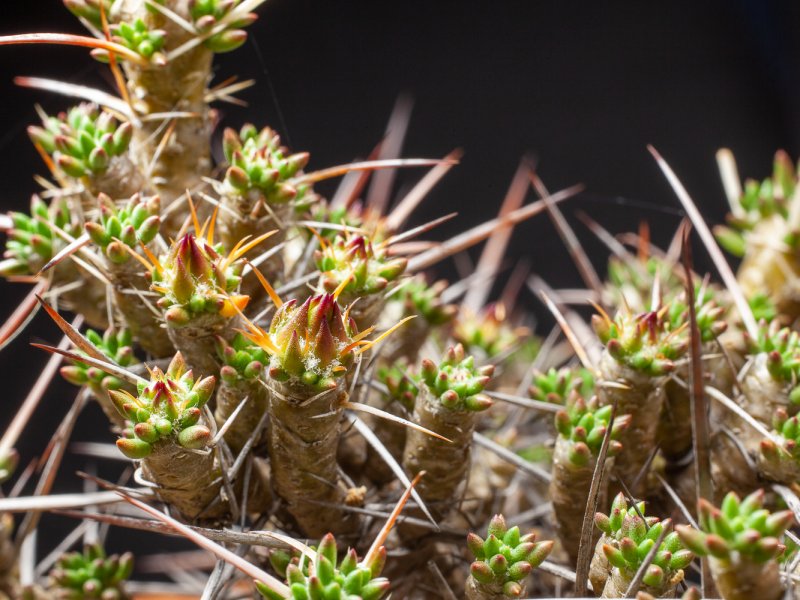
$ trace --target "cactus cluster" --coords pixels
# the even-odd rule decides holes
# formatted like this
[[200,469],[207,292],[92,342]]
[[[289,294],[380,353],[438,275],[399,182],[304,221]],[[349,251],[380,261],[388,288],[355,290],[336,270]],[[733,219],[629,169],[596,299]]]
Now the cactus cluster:
[[[91,49],[120,95],[54,80],[23,78],[23,84],[80,96],[79,103],[27,130],[48,174],[28,213],[0,215],[6,246],[0,273],[12,282],[36,285],[0,330],[0,348],[11,343],[42,307],[65,336],[59,347],[35,344],[55,354],[0,438],[0,509],[26,512],[15,531],[10,511],[0,513],[0,598],[127,598],[122,581],[130,574],[131,556],[106,557],[98,547],[64,555],[48,581],[30,559],[41,513],[50,507],[74,509],[85,498],[83,519],[180,533],[239,569],[270,600],[429,600],[443,595],[478,600],[560,595],[569,570],[577,597],[589,592],[584,572],[594,547],[588,578],[600,597],[674,597],[695,553],[705,558],[724,600],[777,599],[796,575],[792,548],[783,548],[794,520],[786,509],[800,476],[800,275],[797,171],[783,152],[776,156],[773,176],[761,183],[732,181],[732,164],[722,170],[733,216],[716,234],[724,247],[743,258],[733,286],[726,265],[716,265],[728,287],[679,260],[683,229],[668,249],[657,248],[645,223],[636,234],[613,237],[598,224],[590,226],[612,252],[606,275],[594,271],[559,212],[571,189],[513,209],[514,192],[495,219],[440,242],[434,229],[449,217],[404,229],[429,187],[457,162],[457,152],[439,160],[400,158],[398,117],[373,155],[348,165],[313,167],[309,152],[289,150],[270,126],[217,127],[229,116],[211,105],[233,97],[250,83],[229,78],[212,87],[214,54],[239,48],[262,0],[63,0],[91,33],[1,37],[0,42],[68,43]],[[501,294],[491,292],[505,280],[503,250],[517,222],[550,211],[590,290],[552,289],[545,294],[559,327],[540,345],[522,288],[539,291],[523,264],[514,267]],[[121,513],[113,490],[61,495],[60,460],[75,449],[105,458],[118,451],[133,461],[102,482],[152,517],[152,522]],[[57,371],[81,390],[37,468],[20,440],[34,412],[52,404],[43,390]],[[69,443],[84,402],[97,400],[109,419],[108,446]],[[245,593],[232,570],[218,563],[200,596],[226,598]],[[393,180],[401,166],[432,169],[394,203]],[[463,277],[451,285],[436,279],[435,262],[453,257]],[[712,497],[699,501],[697,530],[667,519],[693,520],[678,504],[695,507],[699,490]],[[503,511],[549,540],[541,543],[492,513]],[[536,174],[522,171],[515,181],[545,194]],[[591,537],[583,529],[587,505],[598,511]],[[192,575],[172,577],[191,589],[202,566],[191,565]],[[266,545],[279,578],[262,572]],[[106,529],[82,526],[88,540],[103,539]],[[342,176],[341,186],[328,198],[325,180]],[[478,263],[464,252],[486,241]],[[644,516],[644,502],[659,508],[659,516]],[[165,559],[156,561],[165,571],[183,567]],[[599,314],[583,323],[588,301]],[[753,491],[771,481],[776,495]],[[488,526],[486,538],[462,533]],[[529,575],[548,558],[547,574]],[[299,540],[323,539],[316,550]],[[28,469],[15,473],[20,454]]]

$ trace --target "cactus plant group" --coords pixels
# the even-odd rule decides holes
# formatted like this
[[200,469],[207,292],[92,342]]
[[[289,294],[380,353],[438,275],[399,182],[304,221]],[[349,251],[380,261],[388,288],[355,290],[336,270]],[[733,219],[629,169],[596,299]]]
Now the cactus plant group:
[[[309,152],[288,148],[275,128],[250,124],[217,133],[216,101],[232,100],[239,83],[212,85],[214,55],[241,48],[264,0],[63,0],[88,35],[43,34],[0,37],[0,43],[66,43],[89,48],[116,87],[114,93],[45,79],[37,84],[45,90],[73,94],[73,105],[27,129],[48,173],[27,212],[0,215],[5,244],[0,276],[34,286],[0,332],[0,348],[25,343],[27,325],[42,307],[64,336],[54,344],[34,343],[53,356],[0,439],[0,598],[134,600],[152,595],[307,600],[452,599],[489,600],[593,594],[600,597],[777,598],[799,591],[794,527],[800,500],[800,389],[798,173],[785,152],[777,153],[771,178],[740,184],[730,152],[718,155],[731,207],[728,223],[711,231],[665,161],[652,151],[715,260],[715,273],[698,272],[691,260],[689,230],[683,227],[669,250],[651,244],[647,227],[616,241],[596,222],[589,226],[610,248],[604,281],[562,215],[573,188],[550,194],[526,163],[519,178],[542,198],[515,206],[512,191],[495,219],[437,243],[421,239],[450,216],[412,227],[404,226],[434,182],[457,163],[458,152],[441,159],[401,159],[391,130],[375,158],[323,169]],[[505,266],[504,251],[514,225],[547,211],[591,289],[577,292],[596,314],[571,306],[570,295],[529,280],[557,322],[551,333],[532,319],[519,295],[525,267],[514,270],[503,293],[494,298],[491,287]],[[59,403],[47,386],[58,372],[79,394],[40,457],[23,456],[15,449],[34,412]],[[107,556],[102,543],[129,527],[152,536],[177,533],[217,557],[189,550],[142,556],[136,572],[131,553]],[[364,188],[376,172],[411,167],[431,170],[395,203],[386,185]],[[97,403],[107,417],[101,444],[70,443],[88,403]],[[68,492],[60,467],[67,452],[109,462],[83,473],[84,492]],[[485,242],[477,268],[452,284],[435,277],[436,264],[456,255],[459,267],[470,263],[468,249]],[[63,540],[51,539],[40,518],[48,510],[79,523]],[[743,261],[735,274],[714,241]],[[316,183],[345,177],[332,195]],[[40,557],[40,539],[54,547]]]

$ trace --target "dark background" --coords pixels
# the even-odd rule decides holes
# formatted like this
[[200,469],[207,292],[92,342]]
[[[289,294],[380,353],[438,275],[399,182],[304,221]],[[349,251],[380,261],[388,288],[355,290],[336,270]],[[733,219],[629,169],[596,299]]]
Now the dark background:
[[[718,146],[733,148],[743,176],[766,177],[774,151],[781,147],[798,156],[798,3],[762,0],[614,2],[455,1],[271,0],[262,7],[247,46],[217,60],[217,82],[232,74],[260,80],[258,86],[241,94],[249,108],[220,105],[224,125],[238,125],[247,120],[276,127],[295,150],[310,150],[314,169],[366,155],[381,137],[396,98],[403,92],[414,96],[415,106],[404,155],[438,158],[457,146],[466,150],[462,163],[443,180],[419,211],[416,224],[457,209],[461,217],[436,235],[444,236],[493,216],[521,156],[528,151],[538,158],[539,172],[551,190],[582,182],[588,191],[564,207],[569,216],[579,207],[616,232],[634,229],[642,217],[650,221],[656,241],[666,242],[681,219],[677,204],[644,145],[654,144],[672,165],[711,222],[719,222],[726,209],[713,155]],[[106,71],[80,48],[0,47],[0,175],[3,209],[24,209],[36,188],[31,175],[45,171],[25,135],[25,127],[37,120],[32,104],[39,102],[50,112],[69,106],[68,99],[13,87],[14,75],[40,75],[111,88]],[[509,259],[528,257],[534,269],[554,285],[575,286],[580,281],[546,216],[520,227],[512,242]],[[30,339],[58,340],[56,330],[42,318],[0,357],[4,385],[2,422],[10,419],[47,357],[26,347]],[[57,0],[4,3],[0,33],[82,30]],[[61,382],[48,393],[20,448],[24,464],[36,457],[66,411],[75,390]],[[81,419],[74,439],[111,441],[93,405]],[[69,459],[59,475],[58,491],[80,489],[74,470],[85,465],[84,459]],[[570,216],[597,265],[602,268],[607,252]],[[2,283],[2,315],[9,314],[26,288]],[[73,523],[49,518],[42,537],[56,539]],[[133,538],[162,546],[161,537],[117,534],[115,546],[134,544]],[[397,189],[416,181],[420,172],[405,172]],[[100,473],[112,477],[118,466],[99,464]],[[540,310],[529,295],[522,300]]]

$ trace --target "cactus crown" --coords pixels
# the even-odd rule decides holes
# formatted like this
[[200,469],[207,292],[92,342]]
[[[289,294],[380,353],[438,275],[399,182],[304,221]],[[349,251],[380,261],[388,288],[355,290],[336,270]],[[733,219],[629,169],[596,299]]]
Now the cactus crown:
[[[325,201],[321,201],[311,206],[308,202],[295,203],[296,212],[318,223],[339,225],[355,229],[363,228],[365,224],[360,205],[356,203],[349,206],[332,206]],[[317,234],[329,241],[333,240],[341,232],[339,228],[319,227]]]
[[408,372],[408,367],[403,364],[394,364],[387,367],[379,367],[377,374],[378,380],[382,382],[386,385],[388,392],[388,402],[397,401],[409,411],[413,410],[415,402],[419,392],[418,384]]
[[604,544],[602,550],[610,563],[628,577],[632,577],[665,530],[668,532],[661,543],[651,564],[646,571],[643,580],[645,584],[654,588],[660,588],[682,577],[682,570],[691,563],[693,556],[692,552],[684,546],[677,532],[671,531],[672,523],[670,519],[662,521],[654,517],[644,517],[644,502],[629,508],[624,496],[621,492],[613,501],[610,515],[595,513],[595,525],[615,542],[612,544]]
[[[155,64],[166,64],[166,58],[163,52],[166,36],[166,31],[151,28],[140,18],[131,23],[123,22],[109,25],[113,41],[129,49]],[[91,53],[95,58],[104,62],[108,62],[108,52],[103,50],[95,50]]]
[[346,311],[344,315],[333,294],[322,294],[310,298],[300,305],[293,299],[281,305],[275,314],[267,332],[250,322],[245,336],[267,352],[270,356],[268,375],[278,381],[287,381],[293,378],[312,388],[320,391],[336,387],[336,379],[345,374],[353,359],[353,354],[363,336],[357,336],[357,327]]
[[599,338],[614,359],[630,368],[651,376],[659,376],[673,369],[675,360],[685,353],[688,347],[688,339],[685,333],[685,326],[673,330],[667,317],[668,306],[659,310],[634,315],[625,310],[621,311],[613,321],[606,315],[593,315],[591,324]]
[[519,598],[524,590],[521,582],[548,557],[553,545],[552,541],[536,542],[535,532],[521,536],[519,526],[508,528],[503,515],[495,515],[490,522],[485,540],[473,533],[467,535],[467,545],[476,560],[471,564],[470,573],[479,584],[501,586],[504,594],[512,598]]
[[774,302],[767,294],[761,293],[756,293],[748,298],[748,303],[755,319],[759,322],[763,320],[767,322],[771,322],[777,317],[778,313],[777,308]]
[[54,158],[57,165],[67,174],[76,178],[87,176],[97,176],[106,172],[112,158],[123,154],[127,151],[134,130],[130,123],[119,124],[110,113],[100,110],[96,104],[83,103],[56,117],[50,116],[43,120],[43,127],[31,126],[27,131],[33,142]]
[[[133,349],[133,339],[130,331],[124,328],[118,329],[108,328],[102,336],[91,328],[86,331],[85,337],[94,347],[121,367],[127,367],[137,362]],[[123,387],[124,382],[116,376],[108,374],[98,368],[75,360],[72,365],[62,367],[60,371],[63,377],[72,384],[80,386],[87,385],[98,393],[113,390],[118,390]]]
[[613,305],[622,305],[627,304],[633,311],[640,312],[646,311],[649,304],[654,284],[658,280],[662,289],[669,295],[672,290],[679,290],[683,288],[683,283],[676,273],[674,263],[655,256],[640,259],[632,257],[626,259],[613,256],[608,261],[607,272],[608,284],[605,291],[610,295]]
[[527,337],[530,332],[526,327],[513,327],[508,320],[505,305],[499,302],[485,306],[477,315],[464,310],[456,321],[453,333],[454,339],[465,347],[472,354],[481,353],[487,357],[492,358],[510,350],[523,338]]
[[84,19],[98,29],[102,27],[101,16],[101,6],[104,13],[108,15],[112,6],[116,0],[64,0],[64,4],[71,13],[80,19]]
[[5,260],[0,261],[0,275],[7,277],[15,276],[34,275],[52,258],[64,243],[54,232],[50,224],[71,234],[77,236],[77,228],[71,226],[70,211],[65,201],[57,199],[49,206],[35,194],[32,198],[30,216],[19,212],[11,212],[12,227],[7,232],[6,250],[3,255]]
[[224,28],[204,41],[204,45],[213,52],[220,53],[232,51],[240,47],[247,40],[247,34],[242,28],[248,26],[257,19],[256,13],[237,11],[241,14],[234,14],[242,0],[190,0],[189,5],[191,17],[195,26],[200,33],[210,32],[222,22],[226,22]]
[[765,353],[767,357],[766,367],[772,377],[777,381],[791,384],[793,388],[789,394],[790,401],[795,404],[800,402],[800,385],[796,385],[800,376],[800,334],[787,327],[781,328],[778,321],[767,323],[763,320],[759,325],[757,339],[747,337],[750,353],[755,354]]
[[342,560],[338,561],[338,553],[335,539],[332,534],[327,534],[321,541],[317,550],[316,559],[312,565],[305,555],[293,560],[271,561],[285,575],[291,594],[287,599],[258,582],[257,586],[262,596],[271,600],[381,600],[388,592],[391,583],[384,577],[380,577],[386,558],[386,550],[382,547],[368,563],[359,562],[355,550],[349,549]]
[[441,280],[431,285],[427,283],[422,275],[411,278],[403,287],[399,294],[399,300],[403,302],[405,314],[414,314],[420,316],[431,326],[441,326],[453,320],[458,310],[457,306],[452,304],[444,304],[441,299],[441,294],[447,287],[447,283]]
[[74,552],[63,554],[49,574],[53,586],[61,598],[97,598],[101,600],[121,600],[128,597],[125,593],[123,585],[133,571],[133,555],[129,553],[107,557],[102,547],[98,544],[86,546],[82,552]]
[[476,412],[488,409],[492,404],[491,398],[482,393],[494,371],[494,367],[490,365],[476,367],[473,355],[466,356],[462,344],[457,345],[449,348],[438,366],[429,359],[423,359],[421,366],[421,378],[433,396],[437,397],[445,408],[456,411],[472,411]]
[[138,459],[143,458],[152,452],[154,444],[160,440],[174,437],[176,443],[185,448],[192,449],[204,448],[211,435],[204,425],[198,425],[201,415],[201,409],[211,396],[217,380],[212,376],[196,381],[191,370],[187,370],[186,364],[181,354],[177,352],[165,373],[156,367],[152,370],[149,384],[139,384],[137,397],[125,391],[110,391],[109,396],[120,414],[131,422],[132,426],[126,437],[117,440],[117,446],[129,458]]
[[583,368],[576,369],[567,367],[563,367],[559,369],[551,368],[546,372],[536,372],[529,390],[529,394],[532,399],[566,406],[575,396],[585,399],[590,398],[594,391],[594,376],[590,370]]
[[800,419],[796,416],[789,417],[785,409],[777,408],[773,416],[772,426],[775,433],[781,442],[779,446],[773,439],[768,438],[761,441],[760,450],[765,459],[776,462],[783,460],[800,461]]
[[[694,296],[696,321],[702,342],[711,342],[727,329],[727,323],[724,319],[726,312],[726,307],[722,306],[717,302],[715,292],[707,286],[701,284],[695,286],[695,292]],[[669,303],[667,317],[670,322],[670,329],[675,331],[689,321],[689,308],[685,291],[683,291]]]
[[[775,154],[772,176],[760,182],[752,179],[745,181],[743,193],[739,200],[740,210],[739,214],[730,214],[727,218],[729,227],[717,227],[714,232],[720,244],[730,253],[741,258],[749,247],[745,239],[746,234],[762,221],[776,216],[783,220],[788,220],[790,212],[790,205],[797,183],[797,174],[794,166],[785,151],[779,151]],[[800,239],[795,232],[788,231],[782,241],[795,249]]]
[[386,289],[388,283],[400,277],[405,270],[407,263],[406,258],[389,258],[383,245],[374,245],[368,237],[342,232],[330,242],[325,242],[320,238],[322,249],[315,252],[315,259],[317,266],[322,273],[320,283],[326,291],[331,292],[344,284],[343,291],[349,295],[366,296],[378,293]]
[[[587,401],[579,397],[565,410],[560,410],[555,416],[555,426],[560,435],[570,442],[569,459],[575,466],[583,466],[587,464],[591,456],[597,456],[606,433],[612,409],[610,405],[599,407],[595,397]],[[611,432],[611,440],[607,451],[609,456],[614,456],[622,449],[622,445],[617,440],[621,434],[630,422],[630,415],[625,415],[616,418]]]
[[679,526],[677,530],[687,547],[700,556],[713,556],[719,559],[728,560],[734,559],[737,555],[747,560],[762,564],[778,557],[784,550],[781,538],[786,530],[795,521],[791,511],[787,510],[771,513],[763,507],[765,495],[763,490],[757,490],[742,500],[733,492],[728,493],[723,500],[721,507],[717,508],[703,498],[698,501],[698,514],[701,531]]
[[86,230],[93,242],[100,248],[111,262],[121,264],[131,259],[131,253],[122,246],[134,249],[139,244],[148,244],[156,237],[160,226],[160,200],[158,196],[143,198],[138,194],[134,196],[122,207],[117,207],[109,197],[101,193],[98,197],[100,205],[100,222],[86,222]]
[[302,203],[314,194],[309,184],[301,184],[293,179],[304,168],[310,158],[307,152],[292,154],[282,146],[280,138],[275,131],[267,127],[259,131],[252,123],[243,127],[238,134],[232,129],[225,129],[223,145],[225,155],[230,166],[226,173],[223,192],[229,195],[243,195],[253,190],[260,192],[268,204],[280,204],[295,200]]
[[216,351],[223,364],[220,370],[220,377],[227,382],[231,383],[240,379],[253,380],[258,378],[269,361],[269,355],[260,347],[252,343],[239,332],[229,344],[224,338],[217,336],[216,341]]
[[152,273],[152,289],[163,295],[157,302],[161,308],[166,309],[165,318],[170,326],[182,326],[194,317],[206,313],[217,313],[229,318],[236,314],[236,308],[241,309],[247,304],[248,296],[230,296],[238,287],[241,279],[239,265],[232,259],[240,250],[224,258],[204,239],[187,233],[178,241],[173,243],[167,255],[154,266]]

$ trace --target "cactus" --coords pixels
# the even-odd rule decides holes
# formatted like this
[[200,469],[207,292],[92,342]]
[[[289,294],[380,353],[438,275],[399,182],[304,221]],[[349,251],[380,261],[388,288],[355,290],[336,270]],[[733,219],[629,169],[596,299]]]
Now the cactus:
[[618,476],[630,486],[638,476],[648,457],[642,449],[653,448],[656,442],[658,419],[665,401],[664,376],[675,368],[675,361],[687,350],[688,342],[681,328],[673,329],[667,317],[668,306],[660,310],[634,315],[622,311],[613,321],[607,316],[594,315],[592,322],[594,329],[605,348],[599,366],[599,381],[620,384],[625,388],[600,386],[597,392],[602,405],[616,404],[618,412],[631,415],[630,425],[619,440],[625,450],[616,458],[616,469]]
[[551,368],[545,373],[540,372],[535,374],[529,390],[529,395],[532,399],[567,406],[574,396],[585,399],[591,398],[594,390],[594,375],[586,368],[574,369],[565,367],[560,369]]
[[156,304],[162,309],[169,336],[176,349],[184,354],[188,363],[201,374],[215,374],[220,366],[216,358],[215,340],[217,336],[232,337],[237,317],[237,310],[244,308],[250,298],[236,294],[241,280],[239,272],[241,265],[231,260],[235,254],[223,257],[204,239],[187,234],[171,246],[169,253],[153,265],[151,289],[161,295]]
[[760,443],[758,458],[759,473],[766,479],[787,485],[791,485],[800,478],[800,451],[797,446],[800,441],[800,421],[797,416],[789,417],[786,410],[780,408],[775,411],[772,421],[772,425],[774,438],[764,438]]
[[[598,407],[596,398],[585,401],[579,396],[567,408],[556,413],[555,426],[558,434],[552,460],[553,466],[553,478],[550,491],[559,537],[563,546],[573,561],[577,561],[584,509],[588,498],[599,451],[608,427],[612,406]],[[618,440],[630,421],[628,414],[616,418],[611,431],[607,457],[612,458],[621,451],[622,447]],[[607,480],[602,481],[598,503],[604,505]]]
[[93,194],[103,193],[114,198],[127,198],[141,190],[144,184],[143,176],[130,159],[128,153],[134,129],[130,122],[120,124],[110,112],[101,110],[96,104],[83,103],[64,113],[43,119],[42,126],[32,126],[27,129],[31,140],[52,157],[58,168],[66,175],[86,182]]
[[[750,179],[745,182],[742,194],[732,205],[732,211],[728,218],[728,226],[719,226],[714,230],[718,241],[728,252],[743,259],[737,274],[737,279],[748,298],[763,292],[774,301],[779,311],[792,319],[797,317],[796,283],[800,270],[796,256],[796,250],[798,242],[794,192],[797,184],[796,170],[785,151],[778,151],[774,158],[772,176],[760,182]],[[780,247],[758,243],[758,239],[773,239],[781,243]]]
[[615,598],[624,596],[633,577],[655,545],[661,540],[652,560],[642,577],[643,591],[657,597],[674,597],[676,587],[684,578],[683,570],[693,561],[693,554],[684,544],[678,533],[672,530],[672,520],[659,521],[658,517],[644,517],[644,503],[629,507],[621,492],[613,501],[610,514],[596,513],[595,524],[603,535],[597,544],[593,566],[596,578],[591,581],[597,590],[604,581],[601,598]]
[[413,421],[445,437],[448,441],[432,437],[417,430],[408,431],[403,457],[403,467],[413,475],[424,470],[427,474],[419,486],[420,495],[428,502],[435,504],[437,514],[445,515],[450,511],[469,470],[472,441],[477,415],[491,406],[493,401],[482,392],[495,369],[491,366],[476,367],[473,356],[466,356],[464,348],[460,344],[450,348],[439,365],[428,359],[424,359],[421,366],[421,389],[414,408]]
[[108,391],[109,395],[119,413],[131,423],[125,435],[117,440],[117,447],[128,458],[142,461],[143,474],[158,487],[158,495],[187,517],[193,518],[203,513],[217,496],[221,485],[219,470],[212,452],[199,453],[194,451],[206,449],[212,433],[204,423],[201,409],[210,399],[216,383],[214,376],[196,380],[181,354],[177,353],[164,373],[157,367],[152,369],[150,383],[140,385],[136,396],[124,391]]
[[353,308],[352,317],[360,329],[364,329],[375,324],[384,306],[384,295],[388,285],[402,275],[406,268],[407,260],[403,258],[389,258],[386,249],[362,235],[350,235],[345,233],[338,236],[315,253],[315,261],[321,273],[319,286],[330,293],[342,286],[342,302],[349,305],[358,299]]
[[[223,138],[223,149],[229,166],[222,183],[216,187],[221,199],[221,210],[219,214],[220,239],[226,247],[232,247],[240,240],[248,236],[256,236],[264,231],[277,230],[277,234],[257,250],[252,250],[246,257],[252,260],[276,247],[285,240],[287,230],[292,221],[295,206],[316,202],[317,198],[310,184],[302,183],[298,178],[309,159],[308,153],[291,154],[282,146],[279,135],[267,126],[259,131],[253,124],[247,124],[238,133],[231,129],[226,129]],[[284,279],[284,257],[279,253],[258,266],[268,279]],[[263,292],[256,279],[245,280],[244,290],[255,297]]]
[[[281,565],[290,589],[290,596],[286,597],[275,593],[265,586],[258,585],[259,590],[264,598],[271,600],[310,600],[318,598],[324,598],[332,600],[379,600],[387,596],[390,584],[388,580],[380,575],[386,560],[386,550],[382,547],[366,561],[359,561],[355,550],[350,548],[340,562],[338,558],[337,542],[332,534],[327,534],[320,542],[312,565],[304,555],[297,563],[286,561]],[[279,564],[274,559],[273,565]]]
[[251,343],[241,334],[237,334],[230,344],[222,337],[217,337],[217,353],[223,365],[220,370],[220,380],[216,395],[215,419],[220,428],[246,398],[246,406],[239,411],[234,421],[228,429],[224,439],[235,453],[239,452],[253,433],[267,407],[267,393],[261,379],[265,367],[269,360],[267,353],[261,348]]
[[467,539],[468,548],[476,560],[470,565],[470,574],[466,586],[466,599],[471,600],[499,600],[522,597],[525,593],[525,580],[529,574],[541,564],[552,551],[553,541],[536,542],[536,533],[530,533],[523,536],[517,526],[509,528],[502,515],[495,515],[490,522],[485,540],[473,533],[468,534]]
[[[118,377],[107,373],[96,367],[75,360],[72,365],[65,366],[60,369],[61,376],[74,385],[79,386],[86,385],[111,421],[119,425],[124,423],[124,416],[120,416],[108,395],[109,391],[127,390],[133,392],[134,388]],[[108,328],[102,336],[94,330],[88,329],[85,335],[86,339],[103,355],[107,357],[122,367],[129,367],[137,362],[133,349],[133,339],[130,330],[124,329],[117,331]]]
[[416,316],[416,318],[386,342],[388,347],[383,350],[382,355],[387,363],[392,363],[402,358],[409,361],[414,361],[425,343],[432,333],[444,330],[454,319],[458,310],[456,305],[443,303],[441,295],[447,287],[447,283],[442,280],[429,285],[423,277],[416,276],[403,282],[398,294],[392,296],[393,304],[399,304],[403,316]]
[[782,597],[784,592],[780,581],[778,559],[785,548],[781,541],[784,533],[794,522],[793,514],[788,510],[771,513],[763,507],[765,495],[763,490],[757,490],[742,500],[733,492],[726,495],[720,507],[716,508],[703,498],[698,501],[698,508],[700,531],[680,526],[676,530],[686,546],[698,555],[710,557],[711,571],[716,585],[725,600],[738,600],[746,598],[776,599]]
[[142,301],[151,283],[141,271],[141,266],[134,257],[140,245],[147,246],[156,238],[160,225],[160,199],[156,196],[147,199],[135,194],[123,207],[117,207],[109,197],[102,193],[97,197],[100,204],[100,220],[87,222],[85,228],[91,240],[106,259],[107,273],[114,287],[115,305],[123,319],[146,351],[157,357],[170,356],[174,351],[162,319],[157,317],[153,309]]
[[266,383],[269,394],[268,407],[271,424],[268,442],[269,454],[272,458],[272,482],[277,495],[286,501],[288,510],[307,535],[316,535],[327,529],[341,530],[350,527],[352,523],[339,509],[321,507],[317,502],[342,503],[346,492],[337,471],[336,450],[339,441],[342,404],[348,397],[344,387],[345,377],[357,354],[358,345],[356,324],[342,311],[333,295],[321,294],[308,299],[302,305],[291,299],[278,308],[267,332],[250,322],[247,337],[270,355],[267,371]]
[[133,557],[131,553],[107,556],[101,545],[91,545],[84,548],[83,552],[65,553],[50,572],[51,586],[55,598],[63,599],[76,598],[97,598],[101,600],[124,600],[131,597],[125,592],[124,584],[133,571]]

